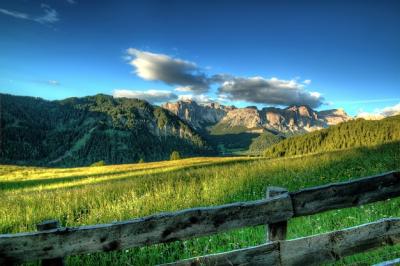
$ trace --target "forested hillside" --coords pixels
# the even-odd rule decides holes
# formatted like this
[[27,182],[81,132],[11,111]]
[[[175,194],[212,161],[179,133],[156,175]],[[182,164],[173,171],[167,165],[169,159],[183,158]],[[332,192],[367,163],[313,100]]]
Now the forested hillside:
[[99,95],[80,98],[71,98],[60,101],[48,101],[38,98],[14,96],[0,93],[1,123],[0,163],[9,163],[58,166],[74,166],[87,165],[100,160],[110,164],[136,162],[141,159],[148,161],[167,159],[172,151],[176,150],[185,156],[211,153],[210,149],[202,138],[188,124],[166,110],[137,99],[116,98],[106,95]]
[[394,116],[379,120],[369,120],[359,119],[347,122],[345,122],[329,128],[303,135],[291,137],[276,144],[269,148],[265,152],[265,156],[270,157],[277,157],[298,155],[330,151],[365,146],[372,146],[400,140],[400,116]]
[[261,155],[266,149],[279,142],[286,138],[283,134],[274,134],[268,131],[266,131],[256,138],[253,139],[249,147],[249,149],[247,153],[251,155]]

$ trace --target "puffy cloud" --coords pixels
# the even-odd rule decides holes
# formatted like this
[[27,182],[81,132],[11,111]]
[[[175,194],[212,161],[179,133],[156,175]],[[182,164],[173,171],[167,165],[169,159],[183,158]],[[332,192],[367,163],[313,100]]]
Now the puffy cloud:
[[0,9],[0,13],[20,19],[22,19],[34,21],[42,24],[53,23],[58,21],[59,20],[57,11],[46,4],[41,4],[41,8],[43,9],[44,13],[43,15],[39,16],[36,17],[28,14],[10,10],[4,9]]
[[179,87],[175,88],[176,91],[185,92],[190,92],[194,89],[192,87],[188,86],[182,86],[184,87]]
[[356,118],[362,118],[366,120],[377,120],[382,119],[385,117],[382,114],[376,113],[363,112],[359,112],[356,116]]
[[117,89],[113,91],[113,97],[118,98],[124,97],[127,98],[136,98],[140,99],[145,100],[151,103],[159,103],[174,100],[175,100],[179,97],[177,95],[169,91],[165,90],[149,90],[143,91],[133,90],[121,89]]
[[189,93],[180,97],[186,97],[190,94],[192,99],[197,99],[192,95],[203,95],[210,89],[210,85],[214,84],[218,84],[218,97],[222,100],[239,100],[254,103],[281,105],[307,105],[313,108],[320,106],[324,100],[322,96],[317,92],[311,92],[304,88],[312,82],[309,79],[302,81],[298,78],[291,80],[281,80],[277,78],[268,79],[256,76],[248,78],[238,77],[227,74],[218,74],[211,76],[207,76],[195,63],[171,57],[167,55],[148,52],[132,48],[127,49],[127,57],[129,64],[133,66],[137,75],[146,80],[150,80],[161,81],[167,84],[175,86],[175,91]]
[[129,62],[135,69],[135,73],[140,77],[146,80],[155,80],[163,82],[170,85],[175,85],[197,94],[200,94],[208,91],[210,83],[206,75],[195,63],[179,59],[173,58],[167,55],[153,53],[132,48],[129,48],[127,51]]
[[179,96],[179,100],[193,100],[199,103],[208,103],[214,101],[207,96],[208,95],[203,94],[197,95],[189,94],[187,95],[181,95]]
[[389,116],[397,115],[400,114],[400,101],[399,103],[393,106],[391,106],[384,108],[379,112],[386,117]]
[[386,117],[397,115],[400,115],[400,101],[399,103],[393,106],[389,106],[381,109],[375,109],[374,112],[368,113],[370,112],[359,112],[356,117],[359,118],[363,118],[369,120],[375,120],[382,119]]
[[218,90],[220,94],[224,94],[231,100],[240,100],[255,103],[279,105],[307,105],[313,108],[319,107],[323,103],[324,99],[318,92],[312,92],[305,90],[305,86],[295,80],[281,80],[275,77],[268,79],[259,76],[246,78],[240,77],[233,77],[228,75],[223,76],[222,75],[212,77],[222,82]]

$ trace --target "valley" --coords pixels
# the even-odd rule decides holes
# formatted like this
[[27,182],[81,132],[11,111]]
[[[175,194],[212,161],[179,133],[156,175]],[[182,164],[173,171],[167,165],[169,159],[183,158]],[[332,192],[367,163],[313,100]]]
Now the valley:
[[250,147],[252,143],[258,143],[265,148],[287,137],[298,135],[329,127],[352,119],[344,110],[338,109],[327,110],[318,112],[307,106],[291,106],[283,109],[274,107],[266,107],[259,110],[255,106],[251,106],[243,108],[238,108],[234,106],[226,106],[216,102],[206,103],[198,103],[192,100],[182,100],[174,103],[166,103],[161,106],[170,111],[191,125],[207,139],[217,150],[220,154],[258,155],[263,154],[258,150]]
[[232,106],[225,106],[215,102],[203,104],[190,100],[164,104],[160,107],[138,99],[118,98],[102,94],[78,98],[71,98],[55,101],[49,101],[38,98],[1,94],[2,108],[1,122],[2,136],[0,155],[0,163],[60,167],[87,166],[102,160],[107,164],[134,163],[141,161],[157,161],[167,159],[173,151],[178,151],[183,157],[220,155],[225,156],[242,155],[261,156],[266,148],[288,137],[322,129],[352,119],[343,110],[329,110],[317,112],[306,106],[293,106],[285,109],[273,108],[264,108],[260,110],[254,107],[239,108]]

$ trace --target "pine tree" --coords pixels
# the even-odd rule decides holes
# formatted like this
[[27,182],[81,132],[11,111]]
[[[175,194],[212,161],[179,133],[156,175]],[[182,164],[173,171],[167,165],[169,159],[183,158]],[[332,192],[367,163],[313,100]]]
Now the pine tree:
[[173,151],[170,156],[170,160],[177,160],[181,159],[180,153],[177,151]]

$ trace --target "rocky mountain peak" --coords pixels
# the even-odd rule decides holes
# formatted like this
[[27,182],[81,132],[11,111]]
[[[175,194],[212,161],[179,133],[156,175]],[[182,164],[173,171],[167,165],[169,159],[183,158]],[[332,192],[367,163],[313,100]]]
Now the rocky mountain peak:
[[223,118],[228,111],[233,109],[233,107],[227,107],[218,103],[210,102],[212,103],[203,103],[199,104],[195,101],[190,99],[188,100],[181,100],[174,103],[166,103],[161,106],[170,111],[184,120],[190,123],[193,127],[197,129],[201,129],[206,126],[211,124],[215,124]]
[[350,120],[351,119],[346,112],[342,109],[332,109],[328,110],[320,111],[319,114],[320,118],[326,121],[327,125],[333,125]]
[[300,106],[295,105],[293,106],[289,106],[291,107],[286,108],[287,111],[295,113],[301,115],[299,116],[308,117],[314,116],[315,112],[313,109],[308,106],[304,105],[298,105]]
[[162,106],[187,121],[194,127],[198,129],[204,129],[213,125],[224,128],[228,128],[241,127],[253,131],[256,129],[269,130],[273,130],[281,132],[287,132],[310,131],[323,128],[352,119],[341,109],[335,109],[318,112],[305,105],[294,105],[283,109],[275,107],[266,107],[260,110],[255,106],[250,106],[243,108],[238,108],[231,106],[225,106],[219,103],[214,102],[210,103],[197,103],[192,100],[190,102],[186,101],[179,101],[175,103],[167,103]]

